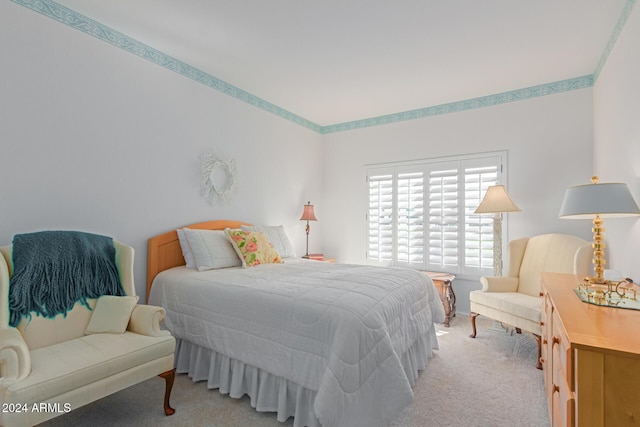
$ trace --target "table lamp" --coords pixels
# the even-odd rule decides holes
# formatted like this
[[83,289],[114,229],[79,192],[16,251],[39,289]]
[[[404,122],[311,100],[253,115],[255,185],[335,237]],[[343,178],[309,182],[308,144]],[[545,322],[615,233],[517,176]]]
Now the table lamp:
[[306,231],[306,254],[302,258],[309,258],[308,247],[308,239],[310,228],[309,221],[317,221],[314,212],[314,206],[310,204],[310,200],[305,206],[304,204],[304,209],[300,220],[307,220],[305,231]]
[[626,217],[640,215],[640,210],[630,191],[625,183],[598,183],[598,177],[593,175],[591,184],[574,186],[567,189],[558,215],[562,218],[577,219],[593,219],[593,239],[594,257],[593,261],[595,277],[587,278],[591,284],[611,284],[603,277],[605,261],[604,256],[604,236],[603,217]]
[[516,205],[511,198],[503,185],[489,186],[485,195],[480,204],[474,213],[478,214],[487,213],[494,213],[493,224],[493,276],[502,276],[502,213],[513,212],[517,212],[521,211]]

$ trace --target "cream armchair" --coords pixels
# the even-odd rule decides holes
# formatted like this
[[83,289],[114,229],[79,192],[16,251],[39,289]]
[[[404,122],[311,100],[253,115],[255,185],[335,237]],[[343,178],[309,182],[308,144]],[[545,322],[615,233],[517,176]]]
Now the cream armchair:
[[573,236],[562,234],[547,234],[528,238],[524,238],[508,242],[508,272],[506,277],[481,277],[483,289],[470,292],[470,317],[473,330],[471,337],[476,338],[476,317],[481,314],[516,328],[517,333],[524,329],[534,334],[538,343],[538,369],[543,369],[540,362],[541,350],[541,321],[542,303],[540,298],[541,284],[540,272],[553,272],[586,275],[590,274],[590,267],[593,250],[590,243]]
[[[31,320],[24,319],[16,328],[9,326],[9,282],[12,271],[11,246],[0,247],[0,355],[0,426],[32,426],[157,375],[165,379],[164,410],[167,415],[174,414],[169,402],[174,376],[174,361],[175,339],[166,331],[159,328],[164,316],[164,308],[145,305],[134,305],[125,333],[102,333],[84,334],[94,312],[78,303],[66,314],[50,319],[34,315]],[[135,296],[133,273],[134,250],[130,247],[114,241],[118,271],[125,293],[130,296]],[[93,309],[97,299],[88,301]]]

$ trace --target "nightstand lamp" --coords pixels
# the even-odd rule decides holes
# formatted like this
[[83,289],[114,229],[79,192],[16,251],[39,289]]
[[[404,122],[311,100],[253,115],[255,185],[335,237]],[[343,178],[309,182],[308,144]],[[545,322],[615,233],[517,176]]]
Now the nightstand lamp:
[[588,278],[589,283],[596,284],[611,284],[603,277],[605,261],[604,256],[604,236],[603,217],[626,217],[640,215],[640,210],[630,191],[625,183],[598,183],[598,176],[592,176],[592,184],[574,186],[567,189],[559,214],[560,218],[579,219],[593,219],[593,239],[594,257],[593,261],[595,277]]
[[306,231],[306,254],[302,258],[309,258],[308,235],[309,237],[310,228],[309,221],[317,221],[314,211],[314,206],[310,204],[310,200],[305,206],[304,204],[304,209],[300,220],[307,220],[305,231]]

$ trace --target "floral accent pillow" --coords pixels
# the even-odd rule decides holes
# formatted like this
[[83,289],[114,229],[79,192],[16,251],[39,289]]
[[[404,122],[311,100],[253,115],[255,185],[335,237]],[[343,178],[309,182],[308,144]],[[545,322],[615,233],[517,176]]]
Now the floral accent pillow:
[[250,231],[245,231],[241,229],[226,229],[225,232],[229,238],[236,252],[241,259],[243,267],[251,267],[262,264],[275,263],[281,263],[282,260],[279,254],[272,244],[264,234],[260,232]]

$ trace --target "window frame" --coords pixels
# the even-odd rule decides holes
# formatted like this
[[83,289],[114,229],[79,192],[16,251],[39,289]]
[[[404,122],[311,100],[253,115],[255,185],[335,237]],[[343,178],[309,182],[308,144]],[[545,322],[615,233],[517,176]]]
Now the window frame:
[[[506,185],[508,151],[496,151],[394,162],[371,164],[365,165],[366,190],[365,221],[365,259],[367,264],[416,268],[420,270],[441,271],[455,274],[461,277],[475,278],[485,275],[492,275],[493,266],[486,263],[493,258],[493,215],[472,214],[489,186],[499,184]],[[431,194],[429,190],[431,173],[435,171],[444,171],[447,164],[456,168],[457,179],[456,186],[457,197],[456,206],[457,227],[456,265],[435,264],[430,260],[431,224],[429,213],[430,208],[429,201]],[[410,173],[416,171],[423,171],[422,240],[422,260],[418,262],[403,262],[398,259],[398,208],[398,177],[402,174]],[[370,221],[372,203],[370,189],[373,176],[388,176],[391,194],[385,193],[385,208],[389,209],[388,204],[391,203],[391,217],[387,219],[384,225],[390,236],[386,236],[385,247],[381,239],[377,239],[378,244],[378,253],[374,259],[370,257],[372,237],[370,224],[381,224],[380,220],[374,222]],[[472,164],[483,165],[487,168],[496,167],[494,183],[479,171],[477,186],[472,181],[473,173],[468,173]],[[476,266],[465,265],[465,257],[470,247],[468,240],[474,228],[479,241],[473,251],[477,251]],[[391,244],[390,258],[379,259],[383,245],[387,255]],[[507,219],[503,219],[503,234],[506,240]],[[435,250],[439,248],[441,252],[445,252],[445,246],[442,242]],[[469,221],[469,216],[478,216],[478,221]],[[472,209],[467,209],[465,204],[473,201]],[[475,192],[475,197],[466,193],[470,191]],[[483,239],[489,232],[491,238]]]

